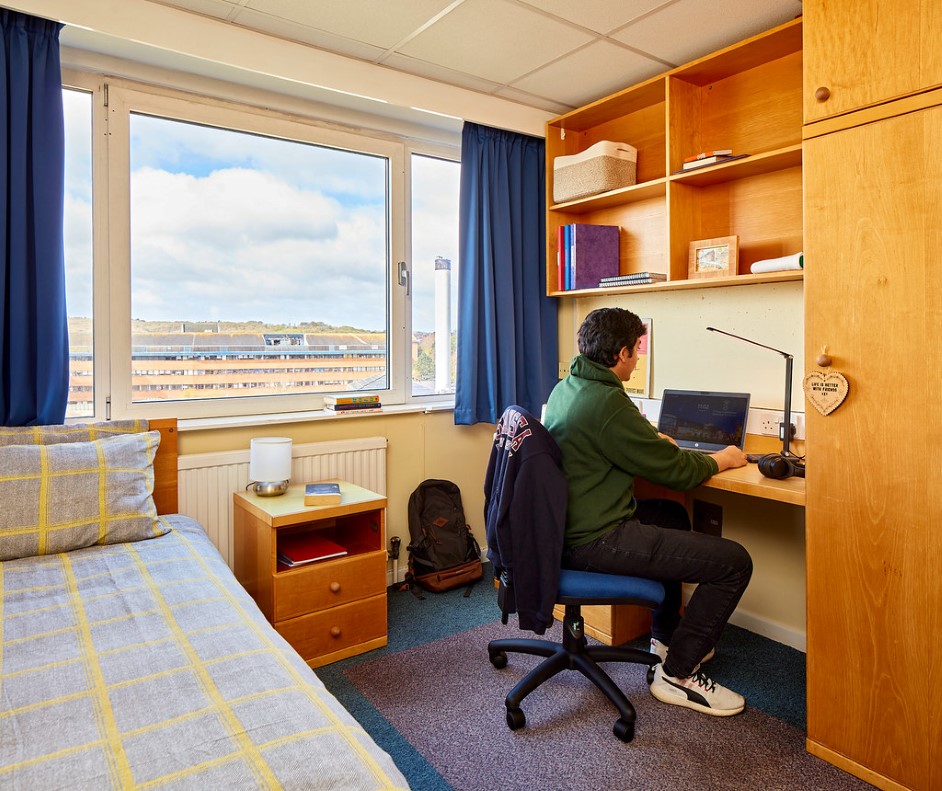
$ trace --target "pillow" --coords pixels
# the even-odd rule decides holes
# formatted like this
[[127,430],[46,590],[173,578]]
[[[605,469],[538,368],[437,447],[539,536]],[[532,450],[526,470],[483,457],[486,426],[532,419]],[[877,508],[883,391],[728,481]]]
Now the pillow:
[[47,445],[71,442],[85,442],[123,434],[145,432],[150,428],[147,420],[117,420],[88,423],[15,427],[0,427],[0,446],[17,445]]
[[100,440],[49,445],[17,445],[0,448],[0,560],[65,552],[93,545],[142,540],[166,534],[170,529],[158,518],[152,495],[154,483],[153,460],[161,437],[158,431],[128,434]]

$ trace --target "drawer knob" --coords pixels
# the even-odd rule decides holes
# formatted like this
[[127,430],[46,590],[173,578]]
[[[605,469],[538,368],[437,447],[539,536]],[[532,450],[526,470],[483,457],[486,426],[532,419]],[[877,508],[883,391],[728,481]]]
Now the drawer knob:
[[334,581],[330,583],[329,588],[332,593],[338,593],[342,587],[339,582]]
[[341,635],[341,629],[339,626],[335,626],[330,629],[330,635],[334,638],[339,638]]
[[814,95],[817,101],[822,102],[826,101],[831,95],[830,90],[826,87],[823,86],[816,89]]

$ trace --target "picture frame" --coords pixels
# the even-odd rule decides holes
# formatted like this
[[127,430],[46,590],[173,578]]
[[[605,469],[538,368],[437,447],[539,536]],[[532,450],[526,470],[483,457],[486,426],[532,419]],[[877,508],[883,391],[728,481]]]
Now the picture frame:
[[689,244],[688,275],[689,279],[729,276],[738,275],[738,235],[693,241]]

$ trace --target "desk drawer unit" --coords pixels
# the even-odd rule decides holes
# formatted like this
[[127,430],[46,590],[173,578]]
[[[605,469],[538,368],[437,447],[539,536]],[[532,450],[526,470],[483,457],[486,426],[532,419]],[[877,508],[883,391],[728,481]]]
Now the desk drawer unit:
[[274,578],[274,619],[276,623],[319,610],[337,606],[384,593],[386,556],[384,550],[325,563],[318,563],[289,571],[280,571]]
[[275,628],[295,649],[312,668],[321,666],[387,644],[387,613],[386,598],[385,594],[311,613],[286,621],[276,621]]

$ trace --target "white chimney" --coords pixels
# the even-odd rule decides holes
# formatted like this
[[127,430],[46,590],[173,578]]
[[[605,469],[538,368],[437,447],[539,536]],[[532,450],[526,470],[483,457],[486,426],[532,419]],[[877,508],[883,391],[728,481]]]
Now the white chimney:
[[435,260],[435,391],[439,393],[448,392],[451,388],[451,354],[450,343],[451,329],[451,260],[438,256]]

